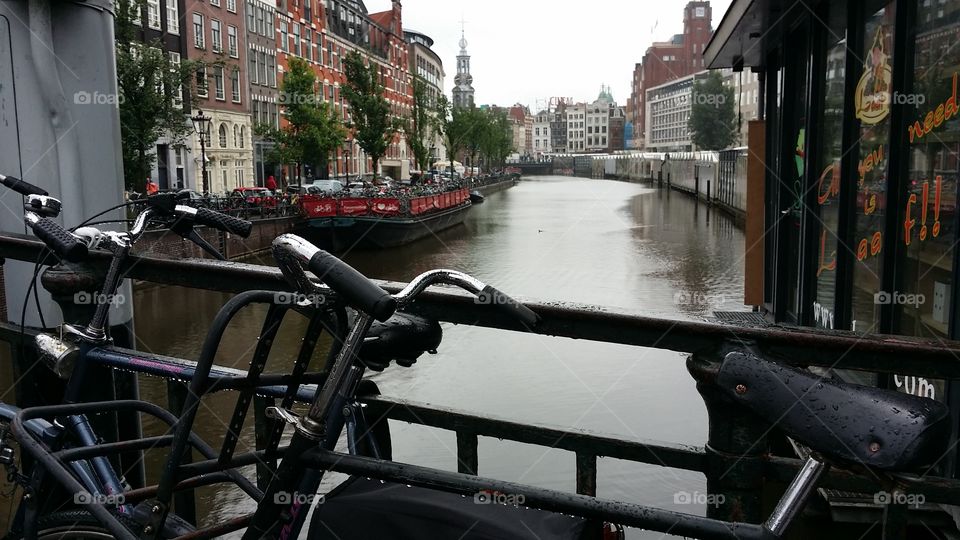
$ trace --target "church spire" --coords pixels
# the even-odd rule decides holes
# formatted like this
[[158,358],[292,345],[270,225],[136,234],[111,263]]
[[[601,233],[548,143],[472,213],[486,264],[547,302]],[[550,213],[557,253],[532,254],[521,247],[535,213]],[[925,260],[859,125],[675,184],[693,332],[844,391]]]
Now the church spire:
[[472,85],[473,78],[470,72],[470,57],[467,48],[468,43],[465,37],[465,21],[461,19],[462,31],[462,36],[459,43],[461,48],[459,56],[457,58],[457,74],[454,79],[455,85],[453,91],[453,103],[454,107],[467,108],[474,105],[474,89]]

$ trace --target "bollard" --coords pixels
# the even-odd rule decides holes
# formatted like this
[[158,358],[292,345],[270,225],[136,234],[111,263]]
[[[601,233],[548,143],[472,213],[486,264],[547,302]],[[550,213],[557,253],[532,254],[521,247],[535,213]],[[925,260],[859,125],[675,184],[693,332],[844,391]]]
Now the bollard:
[[768,451],[767,431],[769,427],[766,423],[722,393],[714,383],[726,350],[721,349],[691,355],[687,361],[687,368],[696,381],[697,389],[705,403],[708,414],[708,438],[706,450],[708,456],[707,485],[708,495],[715,496],[716,504],[707,505],[707,517],[733,522],[760,523],[764,518],[761,497],[763,485],[763,457]]

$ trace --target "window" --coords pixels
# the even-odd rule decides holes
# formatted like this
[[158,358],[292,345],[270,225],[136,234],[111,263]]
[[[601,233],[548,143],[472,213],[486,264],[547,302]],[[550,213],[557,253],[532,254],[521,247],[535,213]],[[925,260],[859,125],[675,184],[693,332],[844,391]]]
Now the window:
[[239,58],[238,45],[238,38],[237,33],[238,31],[236,26],[228,26],[228,47],[229,55],[234,58]]
[[[256,24],[251,24],[249,29],[253,29],[256,33],[269,37],[273,37],[275,40],[275,36],[269,36],[266,32],[264,17],[264,9],[260,7],[257,7],[255,16],[256,18]],[[253,15],[251,12],[251,18]]]
[[312,36],[312,32],[309,28],[305,28],[304,38],[306,42],[305,45],[305,51],[307,60],[311,62],[313,61],[313,51]]
[[[175,77],[179,79],[179,73],[181,62],[181,55],[176,52],[169,52],[170,61],[172,65],[171,70],[175,75]],[[178,107],[182,105],[182,86],[177,85],[175,92],[173,93],[174,97],[174,104]]]
[[251,84],[261,84],[258,75],[258,53],[254,50],[249,50],[248,53],[248,59],[249,63],[248,76]]
[[267,74],[269,81],[269,85],[274,88],[278,87],[277,86],[276,65],[276,59],[275,55],[268,55],[267,58]]
[[248,2],[246,7],[247,23],[247,31],[260,33],[260,27],[258,24],[258,15],[260,15],[259,20],[262,20],[262,10],[256,7],[251,3]]
[[239,127],[236,125],[234,125],[233,128],[234,148],[235,147],[239,148]]
[[231,74],[232,96],[232,101],[235,103],[241,103],[240,69],[233,69]]
[[302,56],[300,32],[300,23],[293,23],[293,36],[294,44],[292,48],[293,52],[296,56]]
[[218,133],[219,137],[219,144],[221,148],[227,148],[227,130],[225,124],[221,123],[219,127]]
[[269,74],[270,70],[268,62],[272,57],[271,55],[267,55],[264,51],[259,53],[260,61],[260,68],[261,70],[260,79],[264,85],[267,85],[269,81]]
[[197,13],[193,13],[193,30],[195,42],[195,47],[201,49],[205,49],[205,38],[204,21],[203,16]]
[[210,5],[219,7],[220,5],[220,0],[210,0]]
[[229,12],[236,13],[237,9],[236,2],[236,0],[227,0],[227,9]]
[[215,92],[215,98],[219,100],[225,100],[224,75],[224,68],[221,66],[214,66]]
[[311,0],[304,0],[304,15],[305,19],[309,25],[312,21],[312,17]]
[[173,34],[179,34],[179,14],[177,0],[167,0],[166,4],[167,20],[167,32]]
[[211,45],[212,51],[218,53],[222,51],[222,42],[221,21],[212,18],[211,23]]
[[204,98],[208,97],[207,72],[206,74],[206,67],[202,67],[197,70],[196,75],[196,81],[197,95]]
[[240,148],[244,148],[245,142],[246,133],[245,132],[245,126],[241,126],[240,129],[239,143],[238,147]]
[[158,30],[161,29],[161,21],[159,0],[146,0],[148,21],[148,27]]
[[323,65],[323,47],[322,34],[318,32],[316,34],[315,45],[317,50],[316,63]]
[[280,49],[285,52],[289,52],[288,39],[288,29],[286,21],[280,21],[279,25],[280,33]]

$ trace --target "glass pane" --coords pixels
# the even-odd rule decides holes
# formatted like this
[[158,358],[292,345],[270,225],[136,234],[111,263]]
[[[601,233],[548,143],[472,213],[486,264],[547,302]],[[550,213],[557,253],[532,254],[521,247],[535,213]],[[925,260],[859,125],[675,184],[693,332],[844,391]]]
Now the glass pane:
[[852,310],[853,330],[864,333],[877,332],[881,279],[882,249],[886,208],[885,194],[888,172],[892,62],[894,19],[894,2],[870,2],[864,27],[862,50],[863,65],[859,71],[852,71],[852,76],[859,77],[854,97],[854,105],[859,126],[858,184],[854,222],[853,246],[854,256],[853,281],[854,285]]
[[[906,335],[947,338],[949,329],[954,249],[957,239],[954,227],[957,199],[958,153],[960,149],[960,126],[955,119],[958,113],[958,72],[960,68],[960,51],[957,47],[960,0],[946,0],[917,4],[917,24],[913,27],[915,47],[912,83],[899,101],[904,103],[907,128],[909,175],[900,215],[903,228],[898,232],[899,291],[885,299],[895,304],[898,326],[894,331]],[[893,383],[903,391],[941,399],[945,397],[944,381],[930,381],[917,377],[896,376]]]
[[817,203],[810,215],[815,215],[820,229],[817,237],[816,282],[816,299],[813,309],[814,326],[835,330],[834,317],[836,306],[836,283],[838,255],[838,228],[840,209],[839,201],[841,173],[843,118],[845,98],[844,85],[847,47],[846,24],[846,2],[835,2],[828,6],[824,68],[822,92],[824,107],[820,114],[819,127],[821,135],[816,142],[818,146],[817,183]]

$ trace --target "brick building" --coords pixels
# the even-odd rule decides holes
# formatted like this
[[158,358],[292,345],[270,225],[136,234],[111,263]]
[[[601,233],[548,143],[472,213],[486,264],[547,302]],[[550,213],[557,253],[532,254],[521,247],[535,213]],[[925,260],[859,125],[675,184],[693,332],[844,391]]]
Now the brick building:
[[[206,156],[207,182],[199,181],[197,187],[212,193],[224,193],[238,187],[254,185],[252,141],[252,127],[248,104],[250,89],[247,85],[247,48],[240,45],[244,40],[244,3],[239,0],[213,0],[205,1],[186,0],[183,15],[187,44],[185,48],[188,59],[206,62],[208,66],[199,70],[196,77],[197,99],[192,105],[193,112],[199,109],[212,119],[208,124]],[[196,171],[202,171],[201,154],[198,138],[192,137],[191,160]]]
[[[627,120],[633,124],[634,133],[646,133],[645,115],[646,111],[646,90],[689,75],[704,69],[702,54],[712,35],[712,9],[708,0],[694,0],[687,3],[684,9],[684,29],[682,34],[675,35],[667,42],[656,42],[648,48],[641,63],[636,65],[632,79],[632,90],[629,105],[632,117]],[[642,141],[642,145],[646,146],[646,141]]]
[[[245,7],[246,20],[245,33],[248,63],[247,78],[250,99],[247,101],[253,125],[268,125],[279,128],[279,98],[277,68],[276,20],[277,18],[276,3],[266,0],[247,0]],[[252,142],[256,185],[263,186],[269,176],[280,177],[279,165],[268,160],[268,153],[274,144],[254,136]]]
[[[346,82],[343,62],[350,51],[358,51],[368,62],[377,66],[385,90],[384,94],[395,116],[409,116],[412,106],[412,84],[409,70],[408,49],[403,32],[401,2],[393,0],[391,10],[370,14],[361,0],[330,0],[324,3],[313,0],[278,0],[278,45],[277,58],[280,83],[292,57],[304,58],[312,67],[318,78],[318,93],[323,101],[329,103],[345,122],[349,120],[349,105],[340,89]],[[347,139],[324,166],[321,157],[305,171],[306,175],[343,177],[374,173],[371,162],[349,133]],[[410,168],[405,137],[401,133],[396,136],[381,160],[382,173],[397,178],[408,177]]]

